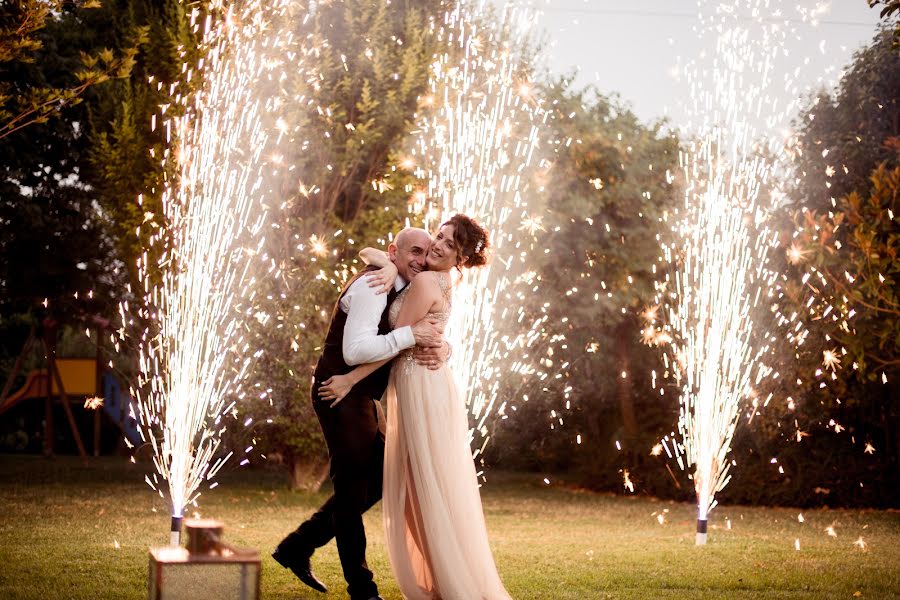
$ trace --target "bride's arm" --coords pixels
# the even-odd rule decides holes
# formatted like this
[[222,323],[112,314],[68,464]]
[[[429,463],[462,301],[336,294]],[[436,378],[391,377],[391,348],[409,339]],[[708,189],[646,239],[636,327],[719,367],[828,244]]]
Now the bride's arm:
[[439,275],[434,272],[422,271],[410,282],[410,288],[399,312],[395,328],[414,325],[422,319],[440,302],[442,297],[437,278]]
[[[398,316],[396,327],[411,326],[420,322],[437,303],[441,301],[441,293],[435,274],[430,272],[422,272],[413,279]],[[331,407],[335,407],[346,395],[354,385],[385,364],[392,359],[386,359],[381,361],[360,365],[347,374],[334,376],[325,381],[318,391],[320,399],[325,401],[332,400]]]
[[390,259],[388,254],[383,251],[369,247],[366,247],[360,251],[359,255],[362,261],[367,265],[379,267],[379,269],[367,275],[366,279],[370,288],[379,288],[376,293],[378,295],[389,292],[393,287],[398,274],[397,268]]
[[366,264],[382,268],[390,264],[392,264],[387,253],[381,250],[369,247],[367,247],[362,249],[359,253],[361,260]]

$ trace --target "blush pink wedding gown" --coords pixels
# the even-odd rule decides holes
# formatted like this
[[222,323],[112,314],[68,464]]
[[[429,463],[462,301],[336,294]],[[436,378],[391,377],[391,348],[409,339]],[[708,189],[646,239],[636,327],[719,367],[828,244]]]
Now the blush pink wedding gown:
[[[411,349],[401,354],[393,365],[386,394],[387,422],[383,491],[383,508],[388,550],[393,571],[403,596],[408,600],[506,600],[510,598],[499,577],[489,545],[474,463],[469,444],[467,410],[448,365],[434,371],[415,364]],[[449,317],[451,300],[449,274],[443,273],[438,277],[444,297],[444,310],[432,314],[445,323]],[[405,296],[405,289],[391,306],[389,317],[394,326]]]

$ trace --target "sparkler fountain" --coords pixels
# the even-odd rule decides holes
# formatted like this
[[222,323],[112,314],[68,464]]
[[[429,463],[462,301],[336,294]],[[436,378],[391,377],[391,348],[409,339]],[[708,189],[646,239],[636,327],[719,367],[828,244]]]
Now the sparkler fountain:
[[728,454],[744,399],[752,395],[752,388],[773,371],[760,360],[768,351],[765,333],[755,318],[755,310],[772,275],[766,268],[768,251],[777,241],[766,225],[766,211],[759,194],[772,166],[752,124],[763,119],[771,131],[788,108],[776,106],[775,94],[766,94],[772,80],[773,60],[784,39],[787,21],[779,22],[776,2],[769,0],[739,0],[732,5],[701,1],[701,34],[716,41],[710,65],[685,70],[692,87],[690,114],[695,120],[691,143],[680,157],[685,189],[684,206],[673,227],[674,243],[663,245],[664,259],[675,266],[674,283],[668,276],[657,298],[666,308],[668,335],[673,340],[664,359],[680,390],[679,442],[672,443],[680,467],[692,466],[698,505],[696,544],[706,544],[708,513],[716,504],[715,496],[730,480]]
[[[247,2],[238,9],[219,0],[212,0],[205,8],[201,49],[203,55],[195,73],[189,64],[184,67],[188,82],[198,74],[203,81],[198,92],[176,96],[184,113],[162,122],[169,147],[163,164],[174,166],[178,177],[168,180],[162,194],[162,227],[155,230],[138,266],[143,286],[143,306],[137,311],[142,323],[152,323],[156,331],[144,331],[139,341],[140,377],[132,392],[138,408],[135,418],[143,441],[152,447],[155,473],[145,481],[164,498],[159,478],[167,481],[172,513],[171,544],[178,545],[184,509],[200,495],[199,486],[212,478],[230,456],[215,458],[225,426],[224,417],[236,409],[229,398],[240,397],[241,380],[252,361],[241,335],[239,303],[253,298],[253,260],[262,244],[267,209],[265,204],[266,180],[277,173],[277,164],[268,164],[277,138],[269,137],[270,123],[279,102],[264,93],[273,70],[279,66],[278,56],[289,37],[268,26],[284,3]],[[196,33],[200,27],[200,11],[194,8],[191,19]],[[127,301],[120,308],[123,323],[131,323]],[[143,227],[154,227],[154,216],[147,211]]]
[[[489,440],[485,421],[494,413],[500,373],[499,363],[514,347],[526,348],[525,336],[504,337],[499,330],[495,304],[514,276],[510,270],[524,249],[514,236],[522,221],[528,220],[529,206],[523,193],[534,161],[541,121],[547,117],[534,100],[524,64],[537,13],[525,5],[508,4],[496,23],[486,17],[489,4],[476,0],[461,1],[447,14],[435,34],[448,48],[433,62],[428,100],[437,105],[432,116],[420,123],[414,154],[419,178],[428,179],[427,196],[434,204],[420,198],[413,209],[426,212],[426,229],[436,225],[458,211],[476,217],[490,233],[494,255],[492,263],[461,280],[454,290],[455,306],[447,331],[455,349],[451,361],[454,371],[469,385],[467,403],[476,425],[470,433],[470,442],[479,434],[484,440],[473,456],[478,457]],[[514,306],[506,306],[504,314],[516,312]]]

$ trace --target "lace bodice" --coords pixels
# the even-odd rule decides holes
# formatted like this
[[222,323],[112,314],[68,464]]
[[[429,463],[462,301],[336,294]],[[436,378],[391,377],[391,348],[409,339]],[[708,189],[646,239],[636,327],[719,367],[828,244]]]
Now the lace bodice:
[[[449,274],[445,272],[438,272],[437,279],[444,302],[443,306],[440,310],[427,313],[436,318],[441,324],[446,325],[450,317],[452,305],[452,287]],[[395,328],[400,311],[411,286],[407,285],[399,294],[390,307],[388,315],[391,327]],[[414,347],[401,352],[398,358],[402,359],[396,363],[403,364],[408,368],[415,364],[413,357]]]

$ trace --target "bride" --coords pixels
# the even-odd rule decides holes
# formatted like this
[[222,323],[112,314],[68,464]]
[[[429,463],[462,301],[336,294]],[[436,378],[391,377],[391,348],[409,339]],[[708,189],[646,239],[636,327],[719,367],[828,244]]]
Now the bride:
[[[489,545],[474,465],[468,439],[467,409],[449,368],[445,364],[435,371],[416,363],[412,348],[401,353],[394,361],[385,397],[387,402],[387,423],[383,491],[385,529],[390,561],[402,594],[409,600],[489,600],[510,598],[498,576]],[[392,304],[389,314],[392,328],[412,324],[429,315],[446,325],[451,309],[451,270],[481,266],[486,263],[487,232],[472,219],[459,213],[441,225],[426,257],[427,271],[418,274]],[[322,395],[339,400],[360,380],[388,361],[362,365],[346,375],[334,377],[322,387]],[[376,282],[393,284],[397,270],[382,251],[367,249],[360,254],[366,262],[384,268],[376,274]]]

